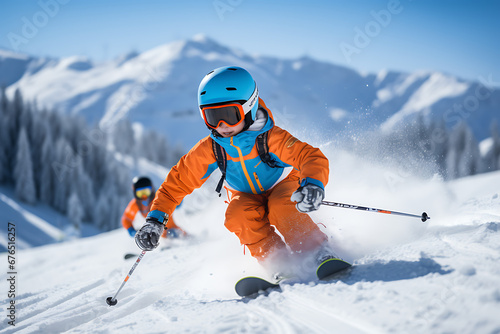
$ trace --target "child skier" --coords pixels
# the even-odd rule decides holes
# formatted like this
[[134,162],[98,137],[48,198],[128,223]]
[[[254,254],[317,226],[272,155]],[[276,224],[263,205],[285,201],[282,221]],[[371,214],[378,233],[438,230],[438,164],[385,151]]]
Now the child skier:
[[[324,187],[328,181],[329,171],[328,160],[318,149],[296,139],[291,134],[275,125],[272,114],[258,95],[257,84],[245,69],[234,66],[216,68],[206,75],[199,85],[198,102],[201,114],[211,134],[200,141],[173,167],[157,192],[145,224],[135,237],[138,247],[144,250],[152,250],[157,246],[159,238],[171,214],[184,197],[203,184],[215,169],[219,167],[216,155],[218,145],[223,149],[226,187],[230,201],[225,216],[225,227],[236,235],[258,261],[270,270],[277,271],[287,268],[290,257],[311,255],[317,264],[335,256],[327,244],[327,237],[306,213],[318,209],[324,197]],[[272,163],[264,163],[256,144],[256,137],[267,132],[266,152]],[[275,228],[282,235],[283,239],[276,233]]]
[[[122,226],[127,230],[131,237],[135,237],[136,231],[138,229],[142,226],[147,215],[151,208],[152,202],[154,198],[154,188],[151,180],[147,177],[141,176],[142,177],[136,176],[132,181],[132,186],[134,197],[127,206],[121,218]],[[168,230],[166,230],[162,233],[162,237],[166,238],[166,236],[175,238],[187,235],[180,227],[175,224],[175,223],[171,216],[167,225]],[[140,212],[143,218],[136,220],[137,212]],[[136,226],[134,228],[134,222]]]

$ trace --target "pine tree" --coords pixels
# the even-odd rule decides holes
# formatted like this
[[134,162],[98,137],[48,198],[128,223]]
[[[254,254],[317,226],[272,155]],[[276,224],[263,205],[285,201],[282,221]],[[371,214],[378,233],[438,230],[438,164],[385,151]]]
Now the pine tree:
[[110,217],[109,200],[109,194],[104,189],[98,197],[97,204],[95,207],[94,218],[94,225],[101,230],[106,230],[106,228],[109,224]]
[[446,160],[448,153],[449,138],[449,134],[447,130],[443,119],[437,123],[431,124],[430,133],[431,150],[439,172],[443,177],[446,173]]
[[459,167],[458,166],[459,177],[463,177],[477,174],[480,170],[481,172],[482,164],[478,144],[472,132],[468,126],[467,127],[464,122],[463,137],[463,149],[460,156],[458,163]]
[[491,170],[496,170],[500,169],[500,137],[498,125],[498,122],[495,120],[491,125],[490,132],[491,130],[492,141],[491,156],[492,154],[491,161]]
[[74,170],[73,183],[75,186],[75,191],[80,201],[81,206],[83,210],[83,214],[82,219],[86,221],[91,221],[93,218],[92,212],[95,199],[93,191],[93,185],[91,180],[83,168],[82,159],[78,159],[78,165]]
[[450,145],[446,159],[446,172],[445,177],[447,180],[451,180],[457,178],[459,174],[458,169],[458,153],[454,147]]
[[41,155],[41,161],[44,162],[40,164],[40,170],[39,197],[42,202],[48,204],[53,204],[54,200],[55,185],[54,180],[55,176],[52,167],[52,163],[50,163],[54,161],[54,147],[51,132],[48,130],[42,144]]
[[451,131],[449,143],[449,153],[447,159],[447,173],[448,179],[454,179],[460,177],[460,164],[461,158],[465,148],[466,138],[466,126],[464,122],[459,124]]
[[48,128],[49,128],[45,118],[46,114],[33,109],[32,115],[33,119],[32,121],[31,140],[32,154],[33,165],[37,167],[34,170],[34,176],[36,189],[37,199],[40,199],[41,193],[40,187],[42,182],[42,171],[44,166],[48,160],[42,160],[43,144],[46,137],[50,136]]
[[447,170],[447,178],[450,179],[472,175],[482,172],[484,169],[478,143],[469,127],[465,122],[462,122],[453,129],[450,135],[448,145],[448,150],[446,162]]
[[23,126],[20,132],[17,147],[17,152],[14,171],[15,189],[16,196],[22,201],[33,205],[36,201],[36,197],[33,173],[33,166],[31,158],[31,152],[26,131]]
[[[7,183],[13,183],[14,178],[12,174],[13,168],[13,162],[15,158],[16,142],[18,138],[18,133],[13,131],[13,127],[15,126],[15,118],[12,109],[12,105],[5,95],[5,90],[2,91],[0,106],[1,111],[0,134],[0,153],[2,156],[0,160],[1,177],[0,181]],[[15,137],[13,133],[17,134]]]
[[78,233],[81,231],[81,225],[84,214],[84,210],[83,209],[79,198],[76,192],[77,191],[72,191],[70,198],[69,196],[67,207],[68,207],[68,211],[67,215],[73,225],[73,226]]
[[55,175],[54,182],[54,199],[53,206],[59,211],[63,213],[67,213],[67,199],[70,194],[70,188],[72,184],[71,175],[72,177],[72,169],[76,167],[74,164],[75,160],[73,151],[65,138],[59,138],[56,143],[55,148],[55,159],[51,164],[53,170]]
[[138,141],[137,150],[137,154],[139,157],[143,157],[153,162],[158,162],[157,155],[157,150],[158,152],[157,143],[157,135],[155,131],[148,130],[143,132]]
[[0,114],[3,116],[7,111],[8,100],[6,94],[6,88],[5,86],[1,86],[0,89]]
[[129,154],[133,152],[135,145],[135,136],[134,131],[130,122],[126,119],[121,119],[114,127],[112,133],[112,137],[114,146],[117,151],[125,154]]
[[93,190],[97,193],[102,186],[106,180],[108,167],[107,165],[107,161],[109,153],[105,147],[105,142],[104,140],[101,142],[92,142],[88,141],[89,147],[88,151],[85,155],[85,160],[83,161],[83,165],[84,169],[87,173],[93,183]]
[[8,122],[7,118],[2,115],[0,118],[0,143],[1,141],[0,148],[0,184],[9,178],[9,165],[7,153],[7,146],[9,145],[7,141],[9,137],[4,135],[8,133]]
[[[16,89],[13,100],[8,106],[8,113],[11,118],[10,131],[11,142],[16,144],[19,134],[19,130],[22,126],[21,121],[23,113],[23,106],[24,104],[22,95],[19,89]],[[14,147],[13,157],[18,148]]]
[[108,197],[109,209],[108,214],[108,218],[104,227],[105,230],[111,230],[117,228],[120,216],[119,198],[120,196],[116,189],[116,186],[113,184],[108,191],[109,196]]

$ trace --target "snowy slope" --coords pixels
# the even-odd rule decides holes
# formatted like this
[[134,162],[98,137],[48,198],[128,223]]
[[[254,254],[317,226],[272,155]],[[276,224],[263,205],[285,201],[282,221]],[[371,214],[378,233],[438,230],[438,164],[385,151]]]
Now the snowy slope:
[[314,214],[314,219],[324,224],[337,253],[356,264],[351,274],[340,281],[329,283],[314,282],[285,286],[282,292],[248,301],[239,300],[233,290],[234,282],[243,275],[263,273],[255,261],[243,251],[236,238],[223,228],[223,216],[226,205],[213,194],[213,183],[198,192],[197,198],[188,198],[184,206],[195,209],[179,211],[177,220],[195,239],[174,244],[169,250],[148,252],[118,297],[118,304],[110,308],[105,303],[106,297],[114,295],[133,264],[133,260],[125,261],[122,255],[137,248],[124,230],[117,230],[94,237],[19,251],[17,255],[18,287],[16,328],[3,324],[0,333],[227,333],[497,333],[500,329],[500,265],[500,198],[498,192],[500,173],[496,172],[445,183],[438,179],[420,180],[388,166],[378,166],[327,146],[323,150],[332,162],[331,180],[327,188],[327,199],[343,202],[418,213],[426,209],[432,218],[427,225],[415,219],[324,207]]
[[[75,231],[71,226],[67,217],[57,212],[45,204],[30,205],[20,202],[16,197],[11,187],[0,186],[0,218],[6,223],[11,222],[19,226],[16,236],[17,249],[24,249],[67,240],[75,237]],[[87,224],[83,224],[80,236],[88,236],[100,233],[97,229]],[[0,230],[0,251],[6,251],[8,242],[7,237],[7,229]]]
[[[187,147],[193,146],[199,138],[206,135],[206,129],[200,120],[196,97],[198,84],[206,73],[219,66],[238,65],[247,68],[258,83],[261,96],[273,111],[277,122],[288,128],[293,126],[299,133],[308,131],[312,127],[319,130],[317,142],[328,140],[336,136],[363,129],[372,129],[382,125],[387,129],[391,129],[419,113],[435,119],[444,120],[449,127],[465,119],[479,140],[489,137],[489,125],[494,118],[499,122],[500,89],[489,87],[495,84],[494,78],[484,82],[468,82],[446,74],[435,72],[400,73],[384,70],[377,74],[364,75],[354,70],[305,57],[297,59],[282,59],[248,54],[222,45],[204,36],[196,36],[189,40],[172,42],[138,54],[133,53],[107,63],[93,63],[91,59],[76,56],[60,59],[42,59],[30,58],[26,70],[18,80],[9,79],[8,95],[12,95],[18,87],[29,100],[36,100],[38,105],[83,115],[90,123],[100,122],[105,130],[124,117],[161,132],[174,142],[181,142]],[[0,77],[4,77],[4,71],[17,59],[28,56],[0,53]]]
[[[17,233],[16,240],[18,249],[22,249],[66,241],[76,238],[92,236],[102,232],[93,225],[83,223],[79,231],[74,228],[67,216],[58,212],[49,206],[39,202],[35,205],[29,205],[19,201],[12,187],[4,186],[0,186],[0,219],[5,222],[11,222],[19,226]],[[154,185],[159,186],[164,179],[168,171],[166,168],[151,162],[143,158],[135,159],[130,156],[117,153],[115,153],[116,159],[128,167],[131,172],[130,179],[137,175],[146,175],[152,179]],[[6,251],[8,242],[7,237],[7,228],[0,231],[0,251]],[[117,221],[115,226],[121,226],[121,222]]]

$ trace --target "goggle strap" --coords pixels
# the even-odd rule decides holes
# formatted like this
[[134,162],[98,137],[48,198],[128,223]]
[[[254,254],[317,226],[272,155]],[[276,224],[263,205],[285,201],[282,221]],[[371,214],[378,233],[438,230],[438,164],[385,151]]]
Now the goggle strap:
[[256,85],[254,91],[248,100],[243,104],[242,105],[245,115],[250,111],[254,105],[258,100],[258,89]]

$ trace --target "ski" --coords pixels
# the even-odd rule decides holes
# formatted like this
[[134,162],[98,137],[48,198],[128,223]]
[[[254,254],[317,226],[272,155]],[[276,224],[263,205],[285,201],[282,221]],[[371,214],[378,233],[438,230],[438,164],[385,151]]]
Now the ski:
[[132,258],[137,258],[139,255],[140,254],[128,253],[124,255],[124,259],[126,260]]
[[[271,291],[281,291],[280,281],[274,282],[274,283],[262,278],[253,276],[249,276],[241,279],[236,283],[235,288],[236,293],[242,297],[253,298],[262,294],[266,295]],[[324,261],[319,265],[316,271],[316,274],[319,280],[327,281],[334,278],[338,275],[347,272],[345,271],[353,266],[349,263],[339,258],[332,258]]]
[[319,280],[328,280],[332,278],[338,274],[344,271],[352,266],[351,264],[341,259],[337,258],[331,258],[333,259],[328,259],[322,262],[318,267],[316,271],[316,274]]
[[237,282],[235,286],[235,290],[238,295],[242,297],[256,297],[260,293],[267,293],[273,290],[280,291],[280,285],[277,283],[273,283],[266,280],[262,278],[250,276],[251,277],[245,277],[241,279]]

